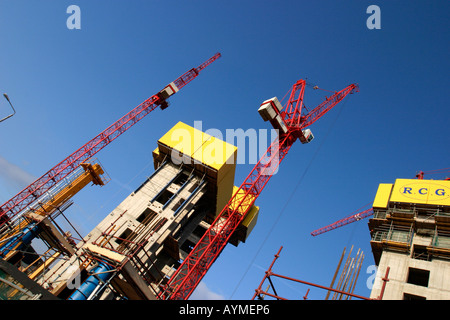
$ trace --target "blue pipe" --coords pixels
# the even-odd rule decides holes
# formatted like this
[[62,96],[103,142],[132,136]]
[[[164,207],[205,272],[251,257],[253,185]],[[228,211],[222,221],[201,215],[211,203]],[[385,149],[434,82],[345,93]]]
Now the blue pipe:
[[192,197],[196,194],[197,190],[201,188],[206,182],[206,180],[203,180],[195,189],[183,203],[183,204],[179,206],[177,210],[173,213],[173,216],[176,216],[184,206],[185,204],[189,202]]
[[34,238],[35,238],[38,227],[38,226],[34,224],[30,224],[29,226],[25,227],[21,233],[15,236],[11,239],[4,245],[0,248],[0,257],[5,257],[19,242],[23,243],[19,246],[19,249],[23,248],[24,246],[29,245]]
[[113,274],[112,272],[106,272],[113,269],[112,267],[100,261],[98,266],[92,270],[93,275],[89,276],[79,288],[75,290],[72,294],[67,300],[87,300],[88,298],[100,283],[100,281],[105,282],[111,278]]
[[178,190],[172,196],[163,206],[163,211],[172,201],[185,187],[192,179],[194,177],[190,176],[188,178]]

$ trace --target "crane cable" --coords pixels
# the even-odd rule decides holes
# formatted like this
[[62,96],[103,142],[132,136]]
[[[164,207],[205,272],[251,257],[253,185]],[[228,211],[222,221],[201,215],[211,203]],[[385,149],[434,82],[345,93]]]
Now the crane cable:
[[315,84],[308,82],[306,82],[306,85],[314,89],[315,90],[320,90],[332,93],[333,94],[338,93],[335,91],[333,91],[321,88]]
[[[305,82],[305,84],[314,90],[320,90],[332,93],[333,94],[337,93],[337,91],[333,91],[324,89],[319,87],[315,84],[309,82]],[[284,96],[280,101],[281,104],[283,104],[283,102],[287,96],[291,93],[292,89],[291,87],[291,89],[287,91],[287,92]],[[303,106],[309,113],[309,108],[307,107],[305,102],[303,100]],[[324,97],[327,99],[328,99],[326,96]],[[287,106],[286,107],[287,109]]]

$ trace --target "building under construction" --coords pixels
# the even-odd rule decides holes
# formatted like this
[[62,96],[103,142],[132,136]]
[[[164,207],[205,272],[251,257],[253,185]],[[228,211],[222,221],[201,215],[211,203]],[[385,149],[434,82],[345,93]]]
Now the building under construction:
[[380,294],[382,280],[387,274],[389,279],[384,292],[384,299],[405,300],[416,299],[450,300],[450,180],[397,179],[394,184],[380,184],[373,205],[373,216],[368,223],[371,234],[371,245],[375,262],[378,267],[377,277],[370,297],[375,297]]

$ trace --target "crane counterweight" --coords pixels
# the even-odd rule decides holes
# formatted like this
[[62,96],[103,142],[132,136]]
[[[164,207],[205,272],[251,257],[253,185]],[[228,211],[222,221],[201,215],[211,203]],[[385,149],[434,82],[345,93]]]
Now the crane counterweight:
[[156,104],[160,106],[161,110],[162,110],[166,109],[169,105],[169,101],[168,103],[167,99],[174,94],[179,91],[178,87],[176,86],[174,82],[169,83],[164,89],[160,91],[157,95],[159,99],[156,103]]

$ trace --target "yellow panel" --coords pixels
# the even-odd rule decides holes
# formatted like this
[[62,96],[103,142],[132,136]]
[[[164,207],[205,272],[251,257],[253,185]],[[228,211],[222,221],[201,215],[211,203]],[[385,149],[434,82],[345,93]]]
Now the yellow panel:
[[159,154],[159,149],[157,148],[152,152],[154,164],[154,167],[155,171],[158,167],[161,161],[160,152]]
[[207,165],[217,170],[219,170],[227,163],[228,159],[230,163],[234,163],[234,152],[238,149],[233,145],[229,144],[215,137],[204,134],[204,138],[205,138],[201,147],[196,149],[191,158],[198,160]]
[[222,177],[222,180],[218,181],[217,186],[216,216],[217,215],[222,211],[222,210],[228,202],[232,196],[234,181],[234,177],[235,173],[234,170],[229,170],[226,175]]
[[232,196],[237,155],[237,147],[205,133],[180,121],[158,140],[158,149],[153,151],[153,156],[155,164],[160,161],[166,156],[176,164],[184,163],[188,167],[193,166],[201,172],[205,172],[209,182],[217,186],[216,203],[216,215],[222,210]]
[[375,199],[373,203],[373,207],[376,208],[387,208],[393,184],[379,184],[379,185]]
[[[259,207],[252,205],[250,209],[248,211],[248,205],[246,206],[242,206],[242,204],[238,211],[238,213],[242,214],[246,212],[246,214],[243,220],[240,225],[241,231],[244,232],[241,236],[240,241],[245,241],[248,237],[252,231],[256,224],[259,213]],[[239,188],[235,186],[233,188],[233,195],[237,192]],[[244,190],[240,190],[238,194],[244,194]],[[252,202],[255,196],[249,195],[248,196],[248,197],[252,197]]]
[[[239,213],[242,215],[243,213],[247,212],[248,208],[248,205],[244,206],[245,205],[241,205],[237,211]],[[239,195],[244,195],[244,191],[242,189],[238,191],[239,188],[235,186],[233,188],[233,196],[237,191]],[[253,195],[249,195],[246,197],[251,197],[248,199],[253,201],[254,196]],[[233,209],[235,208],[230,207]],[[247,198],[246,199],[247,201]]]
[[251,209],[244,219],[241,224],[247,228],[251,227],[250,228],[250,232],[253,228],[255,224],[256,226],[256,222],[258,215],[259,211],[259,207],[253,205]]
[[[235,164],[234,160],[237,149],[234,145],[228,143],[209,135],[182,122],[178,122],[175,126],[168,131],[158,142],[166,146],[171,150],[177,151],[179,153],[171,152],[171,155],[180,156],[180,153],[219,171],[225,164]],[[175,160],[182,160],[181,157]]]
[[153,152],[153,156],[154,158],[158,158],[160,154],[159,151],[159,150],[157,147]]
[[450,206],[450,181],[438,180],[428,180],[406,179],[397,179],[393,188],[390,201],[434,205],[439,205]]
[[248,213],[244,219],[241,224],[245,229],[245,237],[244,242],[249,236],[256,225],[258,216],[259,214],[259,207],[253,205],[251,209]]

